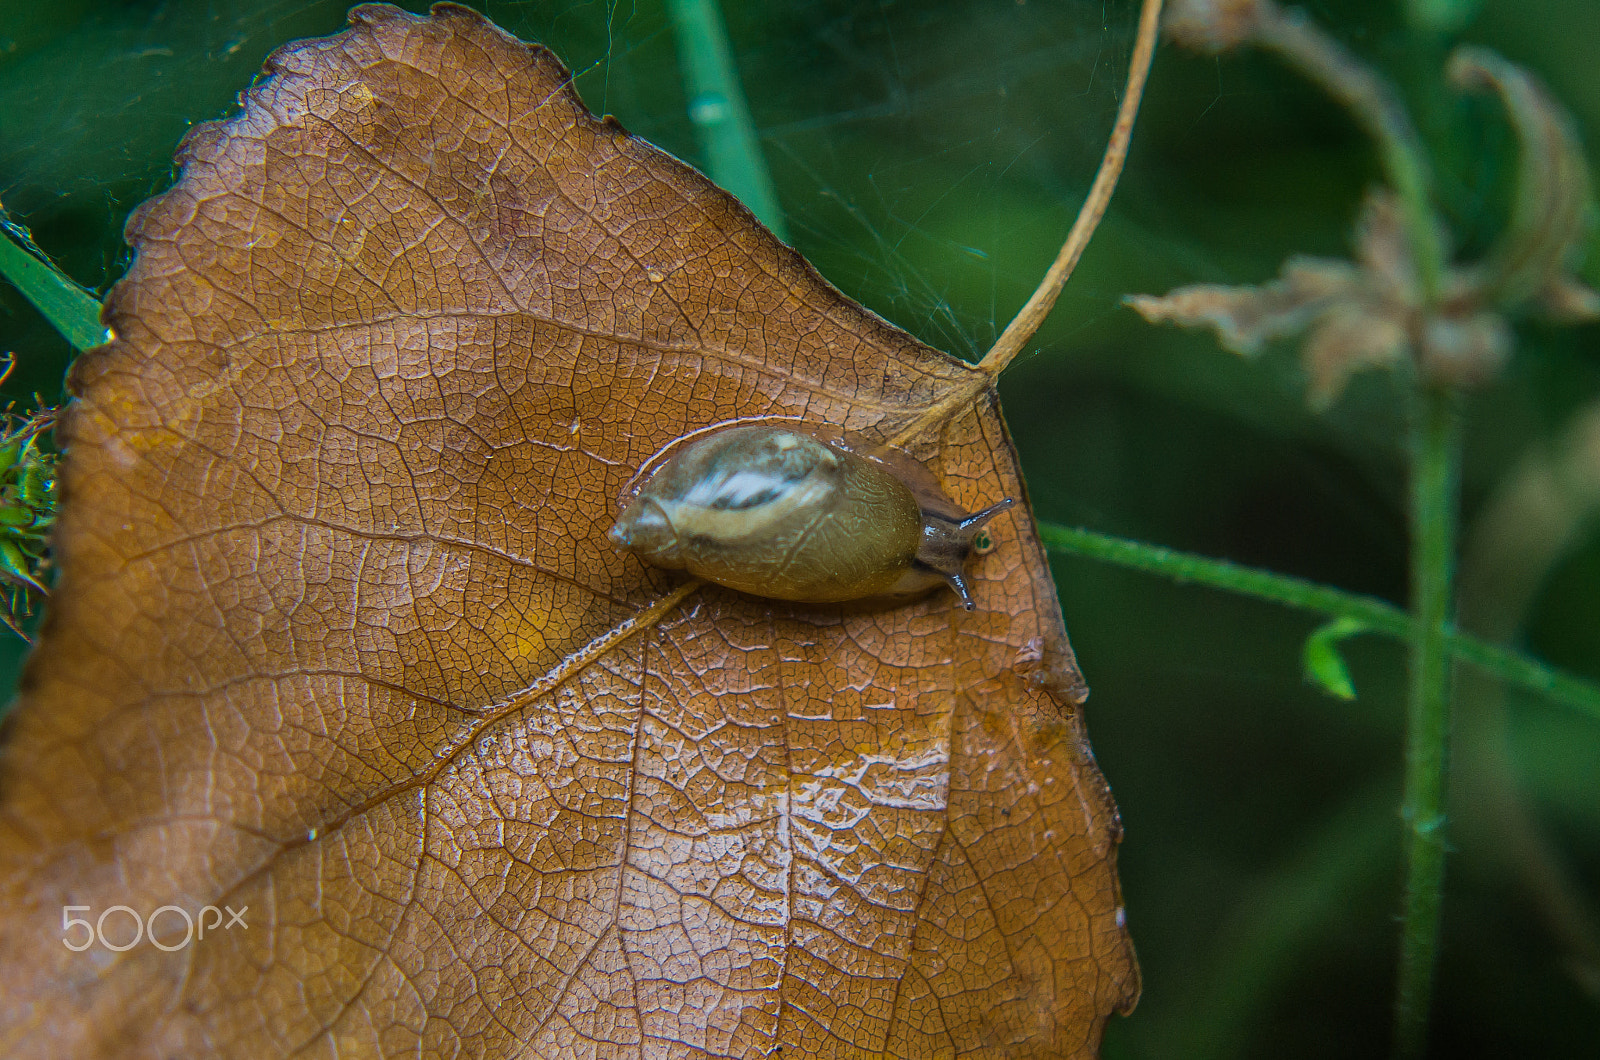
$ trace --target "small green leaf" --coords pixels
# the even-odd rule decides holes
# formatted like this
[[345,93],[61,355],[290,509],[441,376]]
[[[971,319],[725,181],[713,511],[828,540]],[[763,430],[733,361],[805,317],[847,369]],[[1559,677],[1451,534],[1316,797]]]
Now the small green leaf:
[[0,540],[0,576],[7,577],[42,592],[48,591],[30,572],[32,563],[27,555],[18,545],[11,541]]
[[1324,624],[1307,638],[1303,652],[1306,678],[1334,697],[1350,702],[1356,698],[1356,691],[1347,666],[1339,650],[1339,642],[1349,637],[1369,631],[1369,627],[1358,619],[1342,617]]
[[41,509],[49,506],[48,492],[49,488],[43,471],[36,462],[25,470],[22,476],[19,491],[21,502],[32,509]]

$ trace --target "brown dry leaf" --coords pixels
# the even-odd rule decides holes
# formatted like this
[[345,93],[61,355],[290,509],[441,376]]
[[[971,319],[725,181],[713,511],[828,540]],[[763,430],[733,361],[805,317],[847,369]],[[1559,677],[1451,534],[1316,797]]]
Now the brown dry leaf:
[[[794,607],[681,583],[614,551],[603,537],[629,474],[674,438],[727,420],[785,416],[887,438],[971,374],[850,302],[699,175],[581,108],[559,63],[462,8],[442,5],[429,19],[363,6],[345,35],[283,48],[236,120],[193,130],[177,187],[140,209],[128,230],[138,258],[107,304],[116,340],[78,363],[61,509],[59,594],[10,728],[0,781],[0,1052],[12,1057],[711,1056],[1087,1056],[1138,988],[1113,869],[1119,822],[1083,735],[1078,678],[1042,552],[1025,515],[997,521],[995,550],[972,566],[979,611],[966,615],[943,592],[905,607]],[[992,391],[926,440],[918,454],[968,508],[1023,489]],[[117,904],[104,932],[118,945],[161,906],[246,908],[247,928],[217,929],[185,946],[179,911],[157,919],[161,945],[65,947],[63,906],[92,921]]]
[[1268,342],[1301,332],[1331,305],[1338,303],[1359,286],[1359,273],[1347,263],[1297,256],[1285,264],[1283,278],[1267,284],[1234,286],[1215,284],[1195,284],[1175,289],[1164,296],[1128,295],[1123,300],[1149,322],[1211,327],[1224,347],[1243,356],[1257,356]]

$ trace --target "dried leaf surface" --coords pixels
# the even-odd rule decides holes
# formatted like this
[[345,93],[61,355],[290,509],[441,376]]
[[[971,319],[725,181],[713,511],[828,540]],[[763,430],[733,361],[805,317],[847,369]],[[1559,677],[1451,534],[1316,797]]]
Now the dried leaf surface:
[[[283,48],[234,121],[195,129],[182,148],[183,178],[130,222],[135,264],[107,303],[117,340],[79,362],[61,509],[59,596],[10,727],[0,778],[0,1053],[15,1057],[712,1056],[1085,1056],[1095,1052],[1105,1019],[1138,993],[1113,867],[1119,824],[1080,725],[1081,688],[1043,556],[1026,515],[998,520],[995,550],[974,564],[975,615],[938,594],[905,607],[790,607],[707,587],[677,600],[678,579],[615,552],[603,538],[625,480],[672,439],[729,420],[782,416],[886,438],[969,374],[833,290],[732,200],[689,169],[582,109],[559,62],[461,8],[441,5],[429,19],[363,6],[347,34]],[[247,924],[176,948],[64,948],[62,906],[109,907],[248,907]],[[917,453],[968,508],[1023,489],[993,397],[942,427]],[[167,913],[157,939],[181,941],[182,920]]]

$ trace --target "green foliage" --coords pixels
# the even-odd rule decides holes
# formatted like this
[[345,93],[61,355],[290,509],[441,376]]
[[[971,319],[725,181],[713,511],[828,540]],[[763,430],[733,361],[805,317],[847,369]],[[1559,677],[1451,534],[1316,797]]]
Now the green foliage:
[[22,629],[47,591],[50,533],[55,517],[55,454],[40,447],[39,434],[50,427],[52,414],[46,411],[22,417],[10,412],[3,413],[7,425],[0,435],[0,600],[5,601],[0,621],[19,637],[27,639]]
[[[1481,261],[1452,262],[1446,221],[1434,210],[1432,164],[1408,111],[1389,82],[1301,13],[1286,11],[1271,0],[1173,0],[1166,26],[1171,37],[1196,50],[1213,54],[1249,44],[1273,53],[1328,93],[1371,136],[1389,186],[1368,192],[1355,262],[1291,257],[1280,281],[1260,286],[1196,285],[1126,300],[1149,320],[1211,326],[1225,346],[1243,354],[1256,354],[1269,340],[1306,331],[1303,353],[1312,407],[1325,411],[1341,394],[1352,374],[1372,366],[1394,368],[1410,392],[1410,660],[1403,802],[1407,866],[1393,1046],[1398,1057],[1419,1057],[1425,1050],[1443,905],[1447,813],[1445,803],[1451,694],[1448,640],[1454,611],[1462,447],[1458,391],[1492,382],[1509,361],[1514,343],[1509,315],[1534,303],[1568,324],[1600,320],[1600,296],[1576,279],[1592,214],[1590,175],[1571,118],[1532,75],[1485,48],[1462,47],[1449,60],[1449,79],[1458,88],[1499,93],[1521,145],[1510,219]],[[1342,631],[1327,626],[1306,644],[1307,674],[1339,698],[1354,699],[1354,686],[1335,644]]]

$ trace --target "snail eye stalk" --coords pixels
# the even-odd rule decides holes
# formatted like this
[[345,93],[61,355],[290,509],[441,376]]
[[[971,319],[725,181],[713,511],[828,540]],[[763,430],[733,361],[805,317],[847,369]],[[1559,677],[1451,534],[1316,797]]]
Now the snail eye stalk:
[[959,525],[962,530],[974,530],[982,526],[995,516],[1015,506],[1016,502],[1014,498],[1008,497],[988,507],[961,520]]

